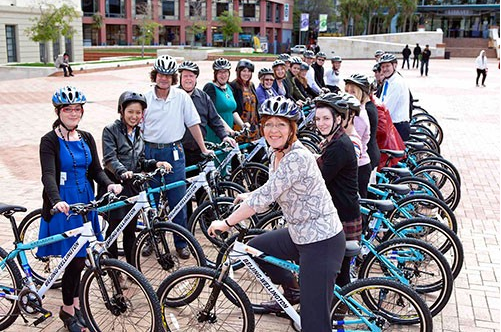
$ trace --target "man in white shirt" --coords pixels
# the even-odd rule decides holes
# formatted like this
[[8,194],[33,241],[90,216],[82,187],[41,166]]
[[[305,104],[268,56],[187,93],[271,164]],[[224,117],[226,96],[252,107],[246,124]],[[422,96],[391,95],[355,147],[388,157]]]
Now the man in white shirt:
[[315,55],[313,51],[309,50],[308,50],[303,53],[304,62],[306,62],[309,66],[309,68],[306,77],[308,85],[312,88],[315,93],[319,94],[323,93],[321,88],[317,83],[315,79],[315,71],[312,65],[315,60]]
[[384,81],[381,95],[381,99],[388,109],[394,125],[403,140],[405,141],[409,139],[410,131],[409,117],[410,97],[409,89],[405,82],[404,78],[397,72],[397,58],[392,54],[386,53],[380,57],[379,63],[381,68],[381,73],[384,77]]
[[339,56],[334,56],[331,60],[332,68],[328,69],[325,74],[324,80],[327,88],[332,92],[338,93],[337,92],[341,91],[340,83],[341,83],[340,69],[342,61],[342,58]]
[[[201,119],[190,96],[184,90],[174,87],[178,82],[178,67],[175,59],[167,55],[157,57],[150,75],[150,79],[155,84],[152,90],[145,94],[147,105],[142,124],[143,135],[145,142],[145,158],[168,162],[173,166],[172,173],[165,176],[166,183],[186,180],[185,165],[185,155],[181,141],[187,127],[204,155],[212,152],[205,147],[204,140],[199,126]],[[174,208],[186,193],[186,187],[182,186],[166,191],[170,209]],[[185,242],[175,237],[175,244],[178,255],[182,259],[188,259],[190,254]],[[186,206],[172,220],[176,223],[187,228]],[[159,183],[153,182],[151,187],[158,187]]]

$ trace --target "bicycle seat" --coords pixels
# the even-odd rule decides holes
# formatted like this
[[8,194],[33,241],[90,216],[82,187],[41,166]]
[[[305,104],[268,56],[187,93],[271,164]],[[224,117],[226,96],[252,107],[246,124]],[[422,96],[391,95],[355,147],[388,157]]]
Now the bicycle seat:
[[380,172],[385,173],[393,174],[398,176],[401,177],[407,176],[411,176],[411,174],[409,170],[405,168],[399,168],[387,167],[383,167],[380,171]]
[[25,212],[28,210],[24,207],[15,205],[10,205],[2,203],[0,203],[0,214],[6,215],[11,214],[15,212]]
[[406,146],[415,150],[423,149],[425,146],[425,144],[421,142],[406,141],[405,144]]
[[365,207],[369,208],[371,210],[378,210],[384,212],[393,210],[394,208],[393,202],[389,200],[381,200],[363,199],[359,199],[359,203]]
[[406,195],[410,192],[410,188],[406,185],[390,184],[370,184],[370,186],[383,190],[388,191],[395,193],[399,195]]
[[405,151],[401,150],[397,150],[381,149],[380,152],[389,155],[390,157],[397,158],[401,158],[405,156]]
[[355,240],[347,240],[346,242],[346,246],[345,257],[352,257],[357,256],[360,252],[361,248],[359,244],[359,241]]

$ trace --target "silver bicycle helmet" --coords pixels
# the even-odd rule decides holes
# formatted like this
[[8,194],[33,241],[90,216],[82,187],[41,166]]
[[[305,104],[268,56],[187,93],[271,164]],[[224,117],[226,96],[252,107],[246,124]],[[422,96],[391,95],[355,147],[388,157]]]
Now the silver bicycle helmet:
[[367,76],[362,74],[352,74],[352,75],[345,79],[344,80],[346,84],[350,83],[356,85],[366,93],[369,94],[370,90],[370,83]]
[[283,117],[293,121],[297,121],[301,116],[301,111],[299,107],[291,100],[285,97],[281,96],[276,96],[268,99],[262,104],[259,110],[259,115],[262,116],[266,115],[273,116]]
[[299,64],[299,65],[303,62],[301,58],[299,57],[295,56],[291,58],[291,65],[295,64]]
[[339,56],[335,56],[331,58],[331,61],[334,62],[342,62],[342,58]]
[[160,56],[156,59],[153,67],[158,73],[166,75],[173,75],[177,73],[178,67],[175,59],[172,57],[168,55],[164,55]]
[[342,95],[343,99],[347,102],[349,110],[353,111],[356,116],[359,116],[360,112],[360,105],[361,107],[359,100],[355,97],[354,96],[347,93],[345,93]]
[[52,98],[52,102],[55,107],[60,107],[66,105],[78,104],[83,105],[86,103],[86,97],[81,91],[74,87],[70,86],[65,86],[55,91]]
[[291,61],[291,57],[290,55],[286,53],[284,53],[280,54],[277,58],[279,60],[281,60],[285,62],[289,62]]
[[309,70],[310,68],[310,67],[306,62],[302,62],[300,66],[300,70]]
[[231,68],[231,64],[227,59],[223,58],[219,58],[215,60],[214,61],[212,67],[214,71],[225,70],[230,70]]
[[397,63],[397,59],[395,55],[394,54],[386,53],[384,54],[383,54],[379,60],[379,62],[380,64],[385,63]]
[[375,57],[382,56],[385,52],[382,50],[376,50],[374,55]]
[[315,56],[314,52],[310,50],[306,50],[303,54],[304,57],[307,58],[315,58]]
[[316,98],[312,101],[314,101],[316,107],[328,107],[332,109],[342,117],[343,119],[346,118],[348,111],[348,102],[344,99],[342,95],[335,93],[330,92]]
[[143,94],[130,91],[125,91],[120,95],[118,103],[118,113],[122,113],[125,104],[129,102],[138,102],[142,105],[143,109],[147,108],[147,102],[145,97]]
[[268,68],[262,68],[258,73],[258,77],[260,80],[263,76],[268,75],[273,75],[274,77],[274,73],[272,69]]
[[326,59],[327,57],[326,53],[321,51],[322,52],[318,52],[316,55],[316,58],[322,58]]
[[193,62],[188,60],[189,61],[184,61],[179,65],[178,70],[180,72],[187,70],[192,72],[198,77],[200,72],[199,67],[196,63]]
[[281,65],[285,66],[285,62],[282,60],[279,59],[275,60],[272,64],[272,68],[274,68]]

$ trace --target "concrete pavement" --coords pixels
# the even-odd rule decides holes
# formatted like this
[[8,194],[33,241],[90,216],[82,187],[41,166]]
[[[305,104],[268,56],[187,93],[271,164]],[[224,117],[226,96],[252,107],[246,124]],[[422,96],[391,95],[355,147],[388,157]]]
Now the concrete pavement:
[[[456,165],[462,176],[462,200],[455,212],[459,225],[459,235],[464,245],[465,257],[465,266],[456,281],[452,298],[441,314],[434,319],[435,331],[499,331],[500,301],[499,269],[500,257],[500,204],[499,200],[500,152],[500,72],[492,59],[485,88],[475,88],[475,76],[474,59],[432,60],[430,64],[429,77],[421,77],[417,70],[401,70],[412,90],[415,97],[420,99],[419,104],[437,118],[445,133],[442,145],[442,155]],[[147,91],[150,87],[148,67],[79,74],[72,78],[54,77],[0,81],[0,187],[0,202],[23,205],[30,210],[40,207],[42,190],[38,152],[39,138],[50,129],[55,116],[50,100],[55,89],[67,84],[75,85],[83,91],[89,100],[80,128],[92,132],[99,145],[102,128],[117,118],[116,106],[119,95],[125,90]],[[256,331],[292,331],[287,320],[268,315],[259,317]],[[344,60],[340,71],[346,76],[358,72],[369,74],[374,61],[356,61]],[[25,328],[20,318],[9,330],[46,331],[64,330],[61,323],[56,317],[37,327]],[[0,246],[11,249],[12,235],[6,219],[2,218],[3,230],[0,234]],[[211,62],[202,60],[199,88],[212,79]],[[50,291],[47,307],[57,316],[60,290]],[[255,71],[271,64],[258,62]],[[233,70],[230,80],[236,76]],[[257,84],[257,74],[253,79]],[[24,214],[19,214],[19,221]]]

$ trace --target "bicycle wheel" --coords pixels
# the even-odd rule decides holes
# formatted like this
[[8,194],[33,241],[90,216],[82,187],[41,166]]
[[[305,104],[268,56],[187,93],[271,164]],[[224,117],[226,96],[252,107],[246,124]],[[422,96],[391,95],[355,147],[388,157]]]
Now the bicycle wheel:
[[261,164],[253,162],[248,162],[243,165],[240,165],[231,172],[230,179],[231,181],[241,185],[250,192],[258,188],[264,184],[268,179],[269,175],[269,171],[267,167]]
[[[213,197],[228,197],[235,198],[238,194],[247,192],[247,190],[242,186],[236,183],[228,181],[218,181],[216,184],[210,187],[211,188]],[[199,205],[208,200],[208,196],[206,191],[202,189],[202,195],[201,193],[200,198],[198,201],[198,205]]]
[[[46,279],[53,271],[57,267],[61,260],[61,256],[54,256],[38,257],[36,254],[37,248],[26,250],[25,252],[28,263],[31,269],[34,282],[39,285],[42,285]],[[18,228],[20,239],[24,244],[38,240],[41,217],[41,209],[36,209],[23,218]],[[51,288],[54,289],[61,287],[62,277],[62,273],[55,281]],[[20,259],[19,264],[21,265]]]
[[157,292],[162,308],[167,327],[174,331],[233,331],[252,332],[255,328],[255,319],[251,304],[245,293],[235,281],[227,276],[218,282],[220,271],[214,269],[199,267],[191,267],[179,270],[168,276],[162,283]]
[[312,141],[306,138],[299,138],[300,141],[311,153],[316,154],[321,154],[320,148],[319,148],[317,144],[316,144]]
[[451,268],[454,279],[458,276],[462,268],[464,257],[463,247],[460,239],[449,227],[435,220],[426,218],[412,218],[400,222],[393,226],[394,232],[387,231],[383,238],[383,242],[393,238],[397,238],[399,234],[408,238],[416,238],[430,244],[441,252],[448,262]]
[[440,144],[442,143],[444,135],[443,133],[443,129],[441,127],[438,123],[428,119],[421,119],[414,122],[414,124],[419,125],[421,125],[429,129],[433,134],[437,142]]
[[413,150],[407,152],[408,155],[412,155],[416,161],[417,162],[419,163],[420,160],[430,157],[434,157],[443,158],[439,153],[430,149],[423,149],[425,148],[421,149]]
[[426,180],[422,178],[413,176],[405,176],[407,177],[402,177],[395,180],[390,183],[397,184],[404,184],[408,186],[411,190],[408,196],[419,195],[425,195],[434,197],[442,201],[444,200],[443,196],[439,188],[433,184]]
[[256,226],[256,228],[266,230],[273,230],[279,228],[282,223],[285,227],[285,220],[282,213],[280,212],[273,212],[262,218]]
[[[17,266],[13,260],[8,260],[4,262],[5,266],[0,275],[0,287],[3,293],[15,295],[22,289],[23,283],[21,274]],[[17,302],[2,296],[0,299],[0,330],[5,330],[15,322],[19,315],[20,309]],[[0,248],[0,257],[3,261],[9,254],[2,248]]]
[[396,202],[397,208],[391,211],[387,218],[394,224],[410,218],[428,218],[436,220],[444,224],[457,234],[457,220],[452,210],[442,201],[434,197],[423,195],[411,195],[413,196],[408,196]]
[[[368,331],[392,331],[433,332],[433,320],[429,309],[416,292],[406,286],[394,281],[382,278],[370,278],[362,280],[357,280],[348,284],[336,292],[331,313],[333,324],[333,330]],[[343,298],[345,302],[350,304],[352,308],[343,302],[339,297]],[[402,325],[406,325],[404,329]]]
[[299,139],[300,138],[307,138],[316,144],[319,144],[322,140],[321,136],[316,132],[312,130],[305,129],[301,129],[297,134]]
[[455,166],[449,161],[443,158],[435,157],[430,157],[422,159],[418,162],[418,166],[426,166],[430,165],[442,167],[452,173],[460,186],[461,186],[461,177],[459,172]]
[[80,299],[81,309],[90,331],[164,331],[160,304],[152,287],[141,273],[127,263],[114,259],[100,259],[100,270],[94,269],[87,269],[83,276],[80,287]]
[[419,132],[411,133],[411,138],[424,143],[424,144],[432,150],[435,151],[440,154],[441,150],[440,149],[440,145],[432,134],[422,131],[423,132]]
[[[201,246],[191,233],[183,227],[171,222],[153,222],[153,230],[144,229],[137,237],[132,250],[133,265],[142,273],[155,289],[163,280],[167,275],[185,266],[207,266],[204,252]],[[174,236],[186,243],[191,255],[188,259],[181,259],[177,253],[174,241]],[[146,246],[151,246],[151,255],[144,254],[149,250],[145,250]]]
[[[214,238],[208,235],[208,227],[210,226],[211,222],[218,219],[221,220],[229,216],[233,210],[234,206],[233,199],[225,197],[218,197],[213,200],[213,202],[207,201],[200,205],[192,214],[188,222],[188,229],[198,241],[201,245],[207,261],[207,266],[214,267],[220,249],[224,244],[222,238]],[[253,216],[245,221],[244,222],[248,228],[254,228],[257,222],[257,218]],[[229,238],[234,235],[233,230],[228,231],[222,235],[223,239]]]
[[461,197],[461,193],[460,186],[457,180],[452,173],[442,167],[429,165],[427,166],[419,166],[412,171],[415,176],[420,177],[432,183],[437,186],[440,190],[444,198],[444,202],[453,210],[457,207],[460,201]]
[[393,280],[398,281],[391,269],[395,268],[399,270],[399,275],[405,277],[408,281],[410,286],[423,298],[430,309],[432,316],[438,315],[448,302],[452,293],[453,283],[453,276],[449,265],[444,257],[437,249],[421,240],[408,238],[395,238],[387,241],[375,247],[376,255],[370,251],[363,260],[359,270],[359,279],[374,277],[396,278]]

